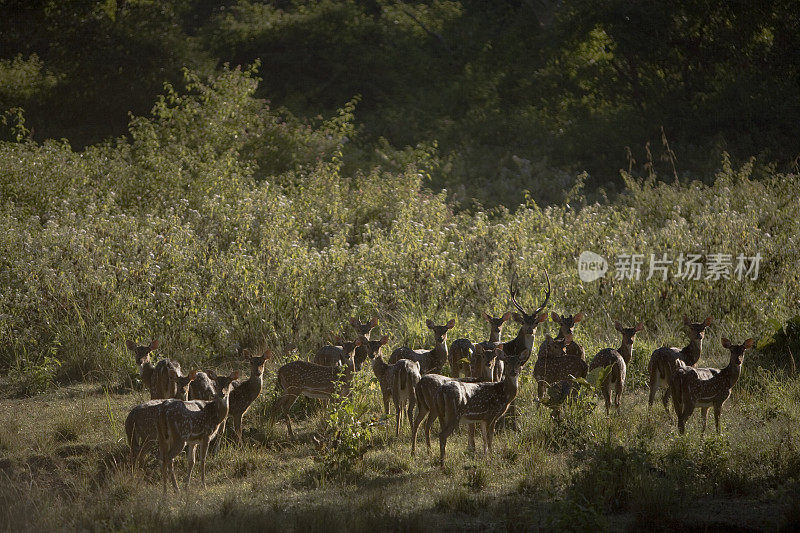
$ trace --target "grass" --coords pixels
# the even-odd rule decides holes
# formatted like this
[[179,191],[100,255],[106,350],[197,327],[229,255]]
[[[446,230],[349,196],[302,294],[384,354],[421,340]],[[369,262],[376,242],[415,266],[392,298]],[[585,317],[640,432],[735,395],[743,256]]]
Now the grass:
[[[554,423],[546,410],[536,407],[531,381],[525,378],[518,400],[519,430],[498,431],[493,452],[487,456],[467,450],[465,426],[449,440],[445,469],[436,466],[438,440],[434,430],[433,453],[428,454],[423,443],[416,457],[411,457],[408,426],[397,439],[391,427],[378,429],[362,458],[345,471],[324,476],[312,436],[324,430],[324,410],[309,401],[293,412],[298,439],[289,441],[282,423],[269,427],[267,419],[274,366],[267,371],[265,391],[245,419],[246,446],[229,445],[208,462],[206,491],[198,487],[161,497],[160,474],[154,460],[138,471],[130,467],[121,426],[130,407],[148,399],[146,392],[86,383],[28,398],[5,397],[0,405],[0,476],[0,528],[7,530],[81,529],[208,531],[221,528],[241,530],[422,529],[612,529],[671,528],[713,530],[725,528],[771,530],[796,524],[800,468],[797,433],[800,416],[800,379],[748,367],[745,358],[745,373],[723,413],[723,434],[700,434],[698,415],[689,420],[687,435],[679,436],[660,405],[647,411],[647,390],[639,379],[624,397],[622,412],[607,418],[600,405],[587,415],[568,410],[562,423]],[[645,333],[636,344],[632,374],[640,374],[656,337]],[[720,365],[724,357],[717,338],[708,338],[702,364]],[[367,389],[365,400],[376,414],[381,410],[377,390]],[[186,470],[182,459],[176,469],[180,478]]]

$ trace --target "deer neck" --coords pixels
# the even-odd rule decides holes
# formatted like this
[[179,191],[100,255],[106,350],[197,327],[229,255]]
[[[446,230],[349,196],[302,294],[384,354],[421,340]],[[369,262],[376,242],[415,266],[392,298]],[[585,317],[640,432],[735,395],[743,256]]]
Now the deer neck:
[[440,343],[436,343],[432,352],[441,357],[443,355],[446,357],[448,354],[448,350],[446,342],[446,340],[444,340]]
[[251,370],[251,373],[247,381],[248,383],[257,387],[259,391],[263,388],[263,372],[259,372],[256,370]]
[[488,340],[488,342],[493,343],[499,343],[500,341],[501,335],[501,331],[495,331],[493,327],[492,329]]
[[700,358],[702,346],[702,339],[692,339],[686,347],[681,350],[681,358],[686,364],[690,366],[694,366]]
[[720,375],[724,376],[725,381],[727,384],[728,389],[731,389],[737,382],[741,374],[741,364],[736,360],[731,360],[727,366],[720,371]]
[[152,381],[152,376],[155,368],[153,364],[149,361],[148,361],[139,366],[139,370],[140,376],[144,384],[149,388]]
[[518,392],[519,380],[519,376],[510,377],[507,373],[502,380],[502,389],[507,402],[510,403],[516,396]]
[[384,361],[380,355],[376,355],[372,361],[372,366],[373,372],[379,381],[383,379],[385,375],[387,369],[389,365]]
[[618,351],[622,357],[626,364],[629,364],[632,356],[632,352],[633,340],[631,339],[623,338],[619,347]]
[[218,425],[228,416],[229,410],[229,401],[230,395],[225,395],[225,396],[216,398],[212,403],[212,407],[210,415],[210,421],[212,425]]
[[526,351],[531,351],[533,344],[533,335],[524,334],[524,326],[520,328],[517,336],[512,340],[502,344],[507,355],[519,356]]

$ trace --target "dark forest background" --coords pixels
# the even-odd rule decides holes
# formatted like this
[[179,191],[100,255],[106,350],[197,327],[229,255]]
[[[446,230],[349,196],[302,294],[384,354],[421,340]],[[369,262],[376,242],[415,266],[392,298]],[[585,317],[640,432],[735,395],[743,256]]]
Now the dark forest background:
[[182,89],[185,67],[202,76],[232,65],[260,63],[258,95],[285,116],[313,125],[354,99],[357,128],[344,149],[350,169],[366,168],[380,160],[383,149],[424,148],[434,158],[428,186],[447,189],[457,201],[477,197],[485,206],[522,204],[525,189],[540,202],[559,202],[582,171],[589,191],[620,189],[620,168],[640,176],[657,174],[667,179],[713,179],[725,151],[735,162],[754,157],[767,170],[794,171],[800,152],[800,10],[795,1],[755,2],[744,0],[705,2],[677,0],[479,1],[474,0],[406,2],[388,1],[122,0],[0,1],[0,107],[4,113],[2,137],[10,141],[24,130],[35,140],[66,138],[75,149],[127,134],[130,117],[148,114],[167,81]]

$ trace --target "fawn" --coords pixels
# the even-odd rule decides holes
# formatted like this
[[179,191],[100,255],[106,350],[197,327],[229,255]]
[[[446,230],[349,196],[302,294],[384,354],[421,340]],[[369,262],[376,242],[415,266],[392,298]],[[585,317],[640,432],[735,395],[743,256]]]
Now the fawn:
[[185,488],[189,489],[195,460],[195,453],[199,445],[199,457],[201,468],[201,483],[205,489],[205,462],[210,441],[216,435],[229,413],[229,396],[233,386],[233,381],[239,377],[239,372],[235,371],[227,377],[219,377],[217,383],[219,387],[216,398],[212,401],[193,400],[164,403],[160,407],[158,415],[158,431],[159,449],[162,462],[162,477],[164,494],[167,489],[167,478],[171,478],[174,490],[179,491],[174,471],[174,459],[187,445],[188,469]]
[[[560,315],[555,312],[551,312],[551,320],[559,325],[559,332],[555,338],[560,340],[569,335],[573,336],[573,341],[566,346],[566,355],[571,356],[576,356],[585,359],[585,353],[583,347],[574,342],[574,326],[584,318],[584,313],[580,312],[574,315]],[[540,347],[537,356],[539,358],[551,356],[556,357],[560,356],[561,352],[557,346],[553,346],[552,341],[544,341]]]
[[655,350],[652,354],[648,365],[649,383],[650,388],[648,406],[652,408],[657,390],[666,389],[662,401],[665,411],[669,413],[668,405],[669,397],[671,393],[670,383],[675,367],[694,366],[700,358],[705,329],[711,325],[713,318],[709,316],[702,322],[693,324],[685,314],[683,321],[690,339],[689,344],[682,349],[671,347],[662,347]]
[[391,396],[395,409],[397,418],[396,423],[396,435],[398,437],[404,411],[406,411],[409,423],[413,430],[413,414],[416,403],[415,388],[421,378],[419,362],[402,359],[392,364],[386,364],[379,352],[380,347],[388,342],[388,336],[384,336],[378,343],[378,349],[370,352],[368,356],[372,358],[372,369],[380,385],[385,412],[388,416],[389,410],[389,400]]
[[615,320],[615,328],[622,336],[621,344],[619,349],[606,348],[599,351],[593,358],[589,367],[590,372],[596,368],[604,368],[610,365],[614,365],[610,372],[606,375],[600,385],[601,391],[604,398],[607,416],[610,410],[612,386],[614,390],[614,405],[619,411],[621,397],[624,391],[627,371],[627,366],[631,359],[634,336],[644,328],[642,322],[631,328],[625,327],[619,322]]
[[150,354],[153,350],[157,349],[160,341],[153,339],[149,345],[138,345],[134,342],[130,340],[126,340],[126,347],[134,353],[136,362],[143,385],[147,388],[150,393],[151,399],[158,399],[157,392],[153,384],[153,376],[155,368],[150,359]]
[[[335,391],[338,382],[343,382],[340,394],[347,394],[349,390],[349,385],[354,368],[353,352],[350,352],[344,366],[340,367],[323,366],[312,362],[302,361],[292,361],[279,368],[277,374],[276,389],[283,394],[274,403],[270,419],[272,424],[280,416],[285,417],[289,437],[294,438],[289,413],[290,409],[300,395],[312,398],[329,399]],[[361,345],[361,339],[356,339],[356,347]]]
[[366,323],[361,323],[360,320],[355,317],[350,317],[350,323],[356,331],[358,336],[362,337],[362,345],[356,348],[354,359],[355,370],[360,371],[363,364],[369,355],[368,347],[364,341],[370,341],[370,331],[378,325],[378,319],[374,317]]
[[190,385],[198,373],[193,370],[188,376],[175,376],[177,392],[175,398],[167,399],[155,399],[133,407],[126,418],[125,423],[125,431],[130,450],[130,456],[131,464],[134,465],[141,456],[143,450],[151,445],[158,444],[158,414],[162,405],[169,402],[182,401],[187,401]]
[[266,361],[271,358],[272,354],[271,350],[266,350],[262,356],[251,356],[248,350],[244,350],[243,353],[249,363],[250,369],[250,375],[247,380],[234,384],[234,388],[230,394],[229,407],[229,417],[231,418],[238,442],[242,445],[242,420],[244,415],[260,394],[263,386],[263,372]]
[[447,332],[454,327],[455,323],[454,319],[449,320],[445,325],[437,325],[431,320],[427,318],[426,323],[427,327],[431,330],[434,336],[434,348],[431,350],[415,350],[405,346],[395,349],[390,356],[389,363],[393,364],[402,359],[406,359],[420,363],[420,370],[422,374],[432,373],[436,373],[440,372],[448,357],[447,343]]
[[[469,383],[458,381],[451,381],[444,383],[437,389],[434,402],[441,422],[440,440],[440,465],[444,465],[445,451],[447,439],[455,430],[462,419],[467,422],[480,423],[482,432],[485,454],[491,451],[494,428],[497,421],[506,411],[517,394],[519,376],[522,367],[530,356],[530,351],[521,357],[509,357],[503,353],[502,348],[498,346],[496,356],[506,363],[504,378],[499,382]],[[474,450],[474,426],[470,425],[469,444]]]
[[755,341],[750,337],[740,345],[734,345],[726,338],[722,338],[722,346],[730,351],[730,357],[728,365],[721,370],[712,368],[694,368],[686,366],[679,366],[675,368],[670,383],[674,408],[677,415],[679,433],[684,434],[686,420],[690,417],[696,407],[700,407],[702,415],[702,433],[706,427],[708,407],[714,407],[716,431],[720,433],[720,417],[723,405],[730,396],[732,389],[738,381],[741,371],[745,350],[752,348]]

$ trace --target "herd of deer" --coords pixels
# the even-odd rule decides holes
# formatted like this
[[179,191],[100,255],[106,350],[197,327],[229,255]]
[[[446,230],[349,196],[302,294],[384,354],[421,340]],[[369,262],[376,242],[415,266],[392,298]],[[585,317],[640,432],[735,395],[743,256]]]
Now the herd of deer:
[[[433,333],[434,349],[417,350],[406,347],[395,348],[387,363],[380,354],[381,348],[388,343],[388,335],[372,341],[369,334],[378,322],[376,317],[364,324],[353,317],[350,322],[358,334],[352,343],[337,338],[337,345],[323,346],[311,361],[295,360],[280,367],[277,372],[277,389],[281,394],[273,406],[271,419],[285,418],[289,437],[294,437],[289,411],[299,396],[328,400],[336,392],[347,395],[353,372],[358,372],[368,359],[379,383],[385,411],[388,415],[390,398],[395,406],[397,436],[405,413],[411,427],[411,453],[415,453],[418,428],[425,420],[425,440],[430,451],[430,427],[435,420],[440,420],[440,464],[444,464],[446,441],[462,421],[469,423],[469,446],[474,449],[474,427],[480,422],[485,453],[490,453],[495,424],[505,414],[517,395],[520,372],[533,351],[534,331],[548,316],[541,313],[550,299],[550,282],[546,272],[547,288],[544,302],[530,314],[517,302],[517,293],[512,280],[509,297],[517,311],[494,317],[483,314],[491,329],[488,341],[476,343],[458,338],[447,348],[447,332],[455,326],[455,319],[441,326],[427,319],[427,326]],[[272,355],[269,350],[259,357],[246,353],[250,368],[250,378],[238,382],[239,371],[221,377],[210,371],[194,371],[183,377],[179,363],[165,358],[152,365],[149,354],[159,346],[157,340],[141,347],[128,340],[127,346],[135,355],[142,382],[150,390],[151,400],[133,408],[126,419],[125,428],[134,464],[148,443],[158,443],[165,492],[169,478],[177,491],[178,487],[173,468],[174,458],[188,446],[188,489],[198,446],[202,483],[205,487],[205,460],[209,446],[215,440],[217,449],[224,433],[227,418],[231,418],[238,442],[242,442],[242,418],[262,390],[264,365]],[[651,407],[659,390],[664,389],[663,403],[666,410],[671,395],[681,434],[686,421],[696,407],[701,407],[704,432],[708,408],[713,406],[718,433],[720,412],[739,376],[745,349],[753,347],[753,338],[738,346],[723,338],[722,345],[731,352],[729,365],[723,369],[695,368],[700,356],[704,333],[713,318],[695,324],[683,316],[691,340],[685,348],[662,347],[654,351],[648,364]],[[635,335],[644,328],[642,322],[631,328],[615,322],[615,327],[622,337],[620,348],[604,348],[587,364],[583,348],[573,340],[573,329],[585,314],[562,315],[552,312],[550,318],[560,326],[556,338],[546,335],[538,351],[533,373],[538,385],[537,400],[541,400],[548,384],[559,386],[569,395],[575,392],[575,378],[585,378],[593,368],[609,368],[599,385],[608,415],[612,403],[619,410]],[[512,318],[521,326],[515,339],[501,342],[503,325]],[[445,363],[449,363],[451,376],[440,375]]]

